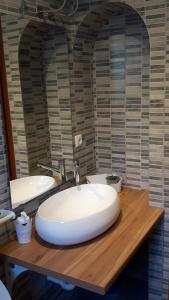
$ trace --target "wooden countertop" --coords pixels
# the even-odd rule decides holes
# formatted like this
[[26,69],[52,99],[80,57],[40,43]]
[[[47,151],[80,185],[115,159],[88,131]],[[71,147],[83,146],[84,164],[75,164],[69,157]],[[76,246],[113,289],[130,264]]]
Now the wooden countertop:
[[25,245],[21,245],[16,241],[10,241],[0,249],[1,256],[6,258],[7,262],[14,263],[27,267],[31,270],[48,275],[52,275],[83,288],[102,294],[105,294],[109,287],[126,265],[132,256],[154,227],[159,221],[163,215],[164,210],[160,208],[153,208],[148,206],[148,192],[126,188],[120,193],[121,209],[121,214],[118,221],[107,232],[96,238],[88,242],[66,248],[50,245],[41,240],[34,234],[31,242]]

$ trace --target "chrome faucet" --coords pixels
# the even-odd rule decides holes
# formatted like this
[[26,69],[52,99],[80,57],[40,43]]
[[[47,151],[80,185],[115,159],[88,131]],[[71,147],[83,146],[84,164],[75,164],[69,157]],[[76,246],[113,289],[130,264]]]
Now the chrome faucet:
[[80,183],[80,165],[78,160],[75,160],[74,163],[74,176],[76,184],[77,185],[81,184]]
[[38,162],[37,167],[41,167],[42,168],[50,171],[59,173],[61,176],[62,182],[66,181],[66,172],[65,165],[65,161],[64,159],[60,159],[59,161],[58,159],[58,167],[54,167],[46,165],[39,163]]
[[[58,167],[54,167],[50,166],[40,163],[37,164],[37,167],[41,167],[42,168],[50,171],[59,173],[61,176],[62,182],[64,182],[66,181],[66,177],[65,160],[63,159],[59,160],[58,161],[58,165],[59,163]],[[74,178],[77,186],[78,185],[80,184],[80,165],[78,160],[75,160],[74,163]],[[72,171],[71,172],[72,174]]]

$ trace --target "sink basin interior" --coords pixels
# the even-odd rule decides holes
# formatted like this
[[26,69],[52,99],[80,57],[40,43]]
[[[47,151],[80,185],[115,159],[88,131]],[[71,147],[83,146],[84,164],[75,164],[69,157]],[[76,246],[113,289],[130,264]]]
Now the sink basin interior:
[[[91,215],[94,213],[98,213],[102,211],[112,204],[112,197],[110,200],[109,195],[109,189],[102,189],[97,186],[93,185],[82,185],[80,186],[71,188],[59,193],[59,194],[53,196],[41,206],[40,211],[41,217],[45,218],[49,220],[59,221],[63,222],[68,221],[81,219]],[[115,197],[115,191],[113,190],[112,192]]]
[[54,195],[41,204],[37,212],[35,220],[35,225],[37,232],[41,238],[50,243],[58,245],[71,245],[80,243],[91,239],[106,231],[117,219],[120,212],[120,205],[117,192],[110,186],[102,184],[86,184],[84,185],[76,186],[60,192]]

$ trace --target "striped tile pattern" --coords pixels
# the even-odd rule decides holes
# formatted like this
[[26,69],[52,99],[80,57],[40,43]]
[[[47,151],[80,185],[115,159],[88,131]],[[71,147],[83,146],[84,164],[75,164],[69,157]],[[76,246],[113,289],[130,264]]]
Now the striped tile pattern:
[[8,88],[12,121],[14,143],[17,174],[17,178],[31,174],[38,174],[42,171],[36,167],[38,161],[47,164],[58,165],[58,158],[66,158],[66,166],[68,170],[73,168],[73,154],[72,139],[71,116],[70,99],[69,72],[67,38],[63,28],[54,28],[34,22],[29,22],[28,27],[26,19],[22,20],[15,17],[7,16],[2,16],[2,24],[7,72]]
[[67,170],[73,170],[73,156],[72,133],[72,119],[71,114],[70,91],[69,73],[68,52],[68,45],[67,36],[64,28],[54,28],[50,27],[50,30],[47,31],[44,37],[43,44],[43,58],[42,62],[43,66],[43,76],[44,80],[47,104],[48,115],[49,123],[50,145],[51,160],[52,165],[57,166],[58,162],[57,161],[58,158],[64,158],[65,160]]
[[[16,167],[17,176],[19,177],[24,176],[29,174],[27,147],[25,131],[24,111],[22,99],[22,92],[20,82],[19,62],[18,61],[19,56],[18,49],[19,41],[19,37],[22,32],[23,28],[27,25],[27,21],[25,19],[21,21],[21,23],[18,22],[17,18],[9,16],[2,16],[2,26],[5,56],[7,77],[8,87],[9,100],[11,115],[12,126],[13,132],[13,140],[15,153]],[[14,32],[13,28],[16,28]]]
[[144,24],[137,14],[130,10],[112,10],[112,16],[107,25],[105,25],[98,35],[95,44],[93,62],[94,80],[95,122],[94,126],[95,130],[96,168],[97,172],[104,173],[102,172],[110,173],[113,171],[118,173],[124,177],[128,186],[147,189],[148,187],[148,169],[149,157],[148,150],[149,94],[148,86],[149,64],[149,48],[147,31]]
[[[49,123],[51,127],[50,138],[54,140],[53,150],[59,155],[61,148],[59,142],[56,146],[56,137],[59,141],[64,134],[64,154],[69,158],[73,156],[71,134],[83,133],[83,146],[74,151],[74,157],[80,158],[82,176],[96,171],[118,170],[126,179],[127,184],[134,187],[147,188],[150,192],[150,204],[164,207],[166,212],[164,223],[160,224],[151,237],[150,250],[149,279],[149,299],[156,300],[168,299],[169,267],[169,242],[168,237],[169,211],[168,198],[169,194],[168,123],[169,111],[168,94],[169,32],[169,0],[126,0],[122,1],[108,0],[81,0],[79,12],[74,20],[66,21],[65,25],[69,40],[69,50],[63,46],[66,40],[57,33],[61,41],[61,60],[57,57],[56,61],[60,63],[56,77],[56,70],[52,69],[52,62],[49,68],[51,72],[45,79],[47,83],[48,104],[51,108],[49,119]],[[14,136],[14,142],[17,158],[17,171],[24,175],[28,173],[28,154],[25,135],[24,111],[22,99],[20,79],[17,57],[17,49],[22,32],[27,24],[26,20],[13,21],[11,17],[3,22],[10,27],[3,26],[6,49],[7,71],[12,117],[17,125],[21,119],[21,124],[17,126]],[[49,43],[45,47],[45,58],[50,54],[50,43],[54,49],[60,41],[52,37]],[[53,106],[55,95],[57,106],[59,103],[60,117]],[[63,116],[61,123],[57,124],[61,116]],[[142,22],[136,13],[137,11],[142,18]],[[55,58],[55,50],[50,57]],[[123,4],[130,5],[130,10]],[[147,38],[146,27],[148,32],[149,42]],[[4,5],[10,8],[4,0]],[[62,58],[66,63],[62,65]],[[120,13],[124,9],[125,13]],[[71,145],[68,151],[68,145]]]
[[[164,223],[159,226],[151,237],[150,250],[149,283],[149,299],[168,299],[169,266],[168,259],[169,252],[168,235],[168,210],[167,206],[168,192],[168,170],[167,133],[168,129],[167,122],[168,109],[167,104],[167,69],[168,1],[162,1],[134,1],[130,1],[119,1],[127,4],[134,8],[142,17],[142,22],[134,11],[125,8],[127,14],[124,19],[120,12],[124,5],[120,4],[111,6],[115,1],[107,1],[108,5],[102,6],[103,2],[91,1],[90,6],[91,11],[89,13],[87,5],[82,6],[79,15],[80,25],[77,29],[77,34],[74,34],[74,70],[78,69],[79,74],[84,74],[85,69],[81,63],[81,56],[85,53],[87,57],[85,64],[91,67],[92,50],[87,45],[94,47],[93,90],[90,94],[90,98],[94,100],[94,120],[90,122],[91,138],[92,136],[92,128],[96,128],[95,141],[90,144],[93,152],[93,159],[85,154],[86,149],[80,148],[78,154],[81,160],[85,157],[85,167],[90,166],[96,158],[96,168],[98,172],[117,170],[124,175],[127,184],[134,187],[147,188],[150,192],[150,204],[165,207],[166,213]],[[85,108],[85,102],[89,97],[84,98],[86,87],[85,83],[81,82],[81,107]],[[85,122],[82,118],[81,128],[75,126],[75,133],[79,133]],[[73,86],[75,91],[78,84],[74,74]],[[73,96],[74,107],[77,107],[76,91]],[[115,14],[108,23],[110,12]],[[95,19],[95,25],[90,21]],[[87,130],[84,135],[87,139]],[[105,21],[105,11],[107,16]],[[87,114],[87,109],[83,115]],[[78,116],[78,112],[73,115]],[[77,67],[77,59],[79,67]]]
[[37,174],[37,162],[41,161],[46,164],[51,165],[50,148],[49,122],[48,117],[47,102],[45,92],[45,84],[43,78],[43,56],[42,58],[43,51],[42,51],[44,31],[46,31],[43,25],[39,30],[36,23],[32,22],[26,28],[21,38],[19,50],[19,61],[22,96],[23,108],[24,112],[25,130],[28,160],[29,174]]
[[1,89],[0,91],[0,209],[4,209],[9,207],[10,202],[9,185],[8,169],[7,152],[5,135],[4,128],[4,124],[3,113],[2,102]]
[[[8,166],[7,154],[6,141],[4,129],[3,109],[2,104],[1,87],[0,90],[0,209],[8,209],[10,206],[10,198],[9,185]],[[4,241],[7,238],[6,229],[5,227],[1,225],[0,232],[0,243]],[[0,278],[3,278],[4,275],[2,263],[0,263]]]

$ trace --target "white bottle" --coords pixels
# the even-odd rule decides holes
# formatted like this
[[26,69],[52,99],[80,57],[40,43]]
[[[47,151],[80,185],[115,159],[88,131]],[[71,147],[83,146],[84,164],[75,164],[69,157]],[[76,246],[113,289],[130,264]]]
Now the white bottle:
[[19,243],[24,244],[29,243],[31,241],[32,225],[32,221],[26,213],[27,212],[23,212],[25,211],[21,212],[21,216],[17,218],[16,223],[16,228],[17,238]]

